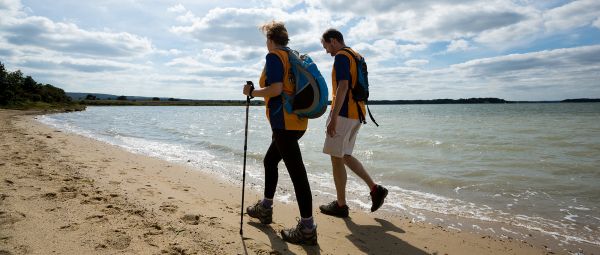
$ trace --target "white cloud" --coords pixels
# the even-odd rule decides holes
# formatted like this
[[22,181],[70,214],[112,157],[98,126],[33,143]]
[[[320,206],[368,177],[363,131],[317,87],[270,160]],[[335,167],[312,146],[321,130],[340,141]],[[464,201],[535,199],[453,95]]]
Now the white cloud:
[[304,0],[270,0],[269,2],[269,6],[277,6],[284,9],[290,8],[304,2]]
[[0,1],[0,13],[4,14],[0,17],[0,18],[5,17],[10,17],[15,15],[22,7],[21,2],[18,0],[4,0]]
[[194,22],[197,18],[191,11],[187,11],[186,13],[177,17],[177,21],[184,23],[189,23]]
[[594,69],[600,68],[600,45],[594,46],[586,46],[574,48],[569,48],[520,54],[514,54],[497,57],[471,60],[464,63],[451,66],[455,70],[467,71],[468,76],[497,77],[503,77],[507,74],[525,72],[530,72],[534,70],[541,72],[546,72],[549,70],[561,70],[561,72],[571,69],[584,70],[589,68]]
[[421,66],[425,65],[429,63],[429,60],[421,59],[413,59],[406,61],[404,64],[409,67],[414,67]]
[[540,13],[533,13],[529,15],[538,15],[524,21],[508,26],[492,30],[485,31],[474,37],[474,41],[491,47],[503,50],[522,45],[525,45],[538,39],[543,36],[543,23],[541,19]]
[[597,18],[593,24],[593,26],[594,26],[599,29],[600,29],[600,18],[598,18],[598,20]]
[[433,5],[448,5],[453,4],[455,5],[469,3],[478,1],[472,0],[438,0],[434,2],[432,1],[410,0],[403,1],[391,0],[377,0],[365,1],[343,0],[331,0],[327,1],[313,0],[308,0],[306,1],[310,6],[325,8],[333,12],[349,12],[361,15],[369,16],[384,13],[397,13],[398,11],[409,10],[413,10],[422,11],[427,9]]
[[469,42],[465,40],[461,39],[457,40],[452,40],[448,46],[447,47],[447,52],[451,52],[464,51],[469,49],[470,47]]
[[264,45],[264,36],[258,32],[259,25],[270,20],[285,16],[283,11],[276,9],[253,9],[217,8],[209,11],[203,18],[194,20],[190,26],[180,26],[172,27],[171,31],[176,34],[185,35],[189,35],[203,42],[224,43],[230,44],[245,45],[249,44],[255,46]]
[[362,54],[368,60],[370,64],[372,63],[384,61],[391,59],[403,58],[408,57],[414,52],[421,51],[427,48],[427,44],[399,44],[392,40],[386,39],[382,39],[376,41],[371,44],[367,43],[359,43],[355,45],[351,46]]
[[[253,78],[260,75],[261,69],[254,68],[251,66],[219,66],[208,63],[205,60],[203,54],[199,54],[199,56],[191,57],[185,57],[177,58],[165,64],[167,67],[175,67],[179,70],[189,75],[207,78],[219,79],[228,78],[232,78],[240,80],[240,81],[247,80],[248,77]],[[247,79],[242,79],[241,77],[245,77]]]
[[548,10],[538,10],[530,6],[522,10],[528,18],[518,23],[497,29],[483,32],[475,37],[475,41],[502,49],[506,49],[517,46],[526,45],[536,40],[539,40],[549,36],[576,28],[591,25],[600,14],[600,2],[592,0],[579,0]]
[[55,22],[45,17],[33,16],[17,19],[7,19],[2,22],[3,29],[0,33],[8,42],[13,44],[17,47],[22,46],[34,46],[74,54],[79,54],[112,57],[137,56],[147,54],[153,50],[152,45],[149,39],[123,32],[91,31],[80,29],[77,25],[70,23]]
[[360,20],[356,26],[350,29],[351,36],[358,38],[380,37],[406,41],[427,43],[439,41],[449,41],[460,38],[469,38],[477,35],[482,32],[501,28],[513,25],[528,19],[530,10],[514,4],[507,4],[501,1],[468,3],[439,1],[435,4],[421,4],[411,3],[417,8],[408,8],[394,9],[394,5],[382,13],[374,13]]
[[[600,14],[600,2],[593,0],[579,0],[548,10],[538,9],[541,7],[522,2],[506,1],[502,0],[481,2],[469,1],[462,2],[440,1],[433,3],[421,4],[410,1],[394,3],[390,1],[375,1],[372,7],[366,6],[372,2],[361,4],[351,4],[347,1],[327,1],[322,5],[333,9],[346,5],[357,14],[366,12],[370,15],[354,16],[359,18],[358,23],[349,29],[349,36],[354,39],[383,38],[413,42],[431,43],[464,39],[472,39],[479,43],[503,50],[524,45],[559,32],[593,24]],[[363,8],[363,12],[357,10]],[[409,8],[399,8],[404,6]]]
[[586,96],[582,92],[586,91],[590,95],[598,95],[600,91],[599,77],[600,69],[600,45],[596,45],[535,52],[471,60],[466,62],[435,70],[425,70],[408,67],[401,67],[370,69],[370,82],[375,86],[386,84],[395,84],[385,89],[373,90],[372,95],[374,99],[392,99],[396,98],[411,99],[453,98],[468,97],[499,97],[511,100],[553,100]]
[[110,72],[112,73],[122,71],[132,71],[148,69],[141,65],[133,64],[102,59],[78,58],[54,56],[50,57],[29,56],[19,57],[18,62],[27,67],[40,70],[59,69],[67,68],[78,72],[95,73]]
[[226,46],[222,49],[217,50],[215,49],[203,49],[201,56],[213,63],[234,63],[244,61],[249,61],[259,59],[265,55],[268,51],[263,47],[238,47]]
[[562,31],[574,28],[590,25],[600,16],[600,1],[594,0],[578,0],[550,10],[543,14],[545,28],[550,32]]
[[168,12],[177,13],[182,13],[186,12],[186,8],[181,4],[177,4],[177,5],[172,6],[167,9]]
[[[313,10],[303,11],[297,12],[292,15],[280,9],[272,8],[259,9],[255,8],[246,9],[228,8],[216,8],[211,10],[203,18],[196,18],[187,26],[175,26],[171,28],[171,32],[180,35],[187,35],[205,43],[212,43],[243,46],[265,46],[265,37],[259,31],[259,26],[272,20],[283,21],[286,25],[291,41],[295,40],[305,46],[309,40],[313,42],[309,45],[315,46],[320,34],[315,32],[315,28],[325,27],[317,25],[324,22],[326,16],[320,15]],[[312,19],[307,19],[307,15],[311,15]],[[309,35],[312,39],[307,39],[306,35]]]

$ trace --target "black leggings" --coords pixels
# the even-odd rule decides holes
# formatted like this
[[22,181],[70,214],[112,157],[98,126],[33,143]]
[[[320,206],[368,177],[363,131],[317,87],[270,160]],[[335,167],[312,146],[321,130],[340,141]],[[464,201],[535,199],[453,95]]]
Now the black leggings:
[[272,142],[264,158],[265,176],[265,186],[264,197],[271,199],[274,197],[278,180],[278,164],[283,159],[293,184],[301,215],[302,218],[308,218],[312,216],[312,196],[305,167],[302,158],[301,152],[297,141],[302,137],[305,131],[285,130],[273,130]]

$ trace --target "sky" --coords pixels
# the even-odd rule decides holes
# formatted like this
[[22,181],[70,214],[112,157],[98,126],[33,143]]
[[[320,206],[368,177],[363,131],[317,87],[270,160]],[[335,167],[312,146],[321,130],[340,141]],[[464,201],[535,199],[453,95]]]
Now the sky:
[[41,83],[48,83],[70,92],[104,93],[117,95],[170,97],[192,99],[220,99],[243,100],[242,87],[246,80],[258,81],[267,52],[265,36],[257,28],[262,24],[273,20],[284,21],[290,35],[290,47],[313,58],[330,87],[333,58],[322,48],[320,37],[327,28],[336,28],[343,33],[346,44],[361,53],[369,64],[370,100],[495,97],[511,100],[560,100],[570,98],[600,98],[600,0],[486,0],[380,0],[360,1],[338,0],[226,0],[222,1],[110,0],[99,1],[61,0],[0,0],[0,60],[9,71],[20,70]]

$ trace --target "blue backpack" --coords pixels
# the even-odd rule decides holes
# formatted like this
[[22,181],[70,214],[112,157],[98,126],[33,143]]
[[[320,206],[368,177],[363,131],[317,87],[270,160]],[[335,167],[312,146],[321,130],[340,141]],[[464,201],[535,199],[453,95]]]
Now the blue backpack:
[[285,100],[284,108],[287,112],[296,114],[300,117],[313,119],[322,116],[326,111],[328,104],[328,90],[327,85],[324,79],[313,60],[306,54],[300,55],[298,52],[287,48],[281,48],[287,52],[291,68],[290,73],[290,80],[295,86],[295,91],[292,96],[282,93]]
[[351,55],[355,61],[357,68],[357,81],[355,86],[351,88],[353,99],[357,102],[357,106],[359,117],[359,121],[366,124],[365,117],[366,112],[364,114],[358,105],[358,101],[364,101],[368,111],[370,118],[376,126],[379,126],[373,117],[368,106],[369,90],[368,73],[367,66],[366,62],[362,56],[358,57],[350,50],[347,48],[341,48],[343,50]]

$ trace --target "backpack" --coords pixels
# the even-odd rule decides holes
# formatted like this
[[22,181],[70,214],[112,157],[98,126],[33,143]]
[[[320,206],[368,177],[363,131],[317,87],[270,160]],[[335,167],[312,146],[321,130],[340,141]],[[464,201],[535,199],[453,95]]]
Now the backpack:
[[366,125],[365,114],[358,105],[358,101],[364,101],[368,111],[370,118],[376,126],[379,126],[373,117],[368,106],[369,90],[368,73],[367,66],[366,62],[362,56],[359,58],[350,50],[347,48],[342,49],[351,55],[355,61],[357,68],[357,81],[355,86],[351,88],[352,94],[353,99],[357,102],[357,108],[359,116],[359,121]]
[[328,90],[327,85],[324,79],[313,60],[306,54],[300,55],[298,52],[287,48],[281,48],[288,53],[288,57],[290,64],[290,80],[295,86],[295,91],[293,95],[282,94],[285,99],[284,109],[289,113],[293,113],[303,118],[318,118],[325,113],[328,105]]

